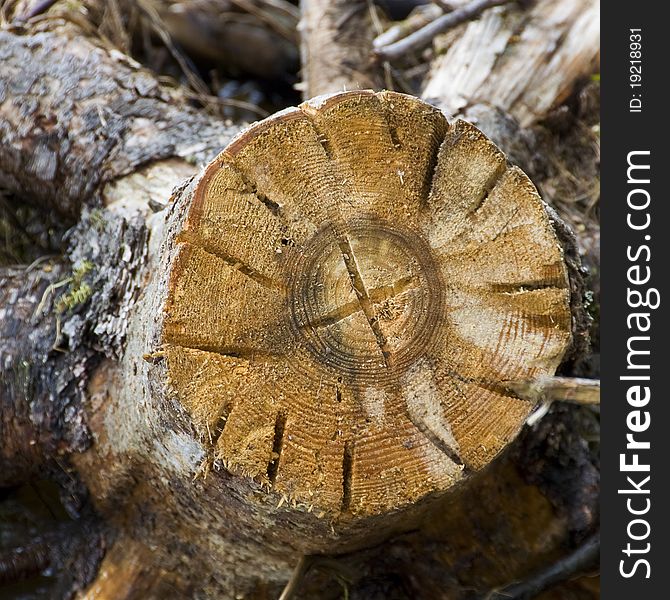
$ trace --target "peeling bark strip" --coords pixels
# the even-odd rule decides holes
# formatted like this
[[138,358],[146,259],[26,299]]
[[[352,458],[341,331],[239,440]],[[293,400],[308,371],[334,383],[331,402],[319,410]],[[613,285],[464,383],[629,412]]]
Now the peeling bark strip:
[[[159,86],[155,77],[119,53],[96,45],[74,27],[61,26],[52,31],[21,35],[5,29],[0,34],[0,186],[26,199],[53,208],[70,219],[75,217],[84,203],[91,205],[98,201],[104,185],[136,172],[142,165],[172,157],[195,163],[208,159],[232,137],[224,123],[188,108],[180,95]],[[178,177],[170,180],[173,186],[186,175],[177,169]]]

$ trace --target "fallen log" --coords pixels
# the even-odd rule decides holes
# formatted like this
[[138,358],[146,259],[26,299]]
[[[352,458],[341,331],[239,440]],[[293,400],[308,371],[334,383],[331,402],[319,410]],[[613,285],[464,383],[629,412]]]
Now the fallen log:
[[[147,201],[167,198],[166,187],[197,171],[178,151],[182,144],[158,144],[145,169],[110,169],[112,176],[98,178],[91,195],[79,193],[77,184],[28,188],[25,195],[82,216],[65,257],[26,272],[5,271],[2,349],[3,460],[24,466],[11,469],[13,483],[58,455],[88,492],[111,545],[89,597],[157,597],[172,593],[262,597],[279,591],[305,555],[346,553],[356,561],[376,542],[412,528],[414,548],[426,548],[426,531],[438,541],[423,555],[435,568],[418,572],[419,589],[430,590],[429,579],[442,567],[452,576],[466,547],[445,560],[444,543],[459,529],[465,546],[486,517],[459,524],[447,518],[441,534],[429,525],[451,502],[454,515],[481,497],[510,509],[514,503],[489,492],[458,495],[466,480],[512,440],[533,405],[491,384],[527,378],[527,374],[494,372],[514,366],[469,358],[462,373],[434,348],[450,346],[426,333],[418,343],[402,332],[438,330],[429,307],[458,298],[459,326],[481,343],[488,338],[476,314],[476,287],[497,263],[505,274],[504,254],[478,253],[479,242],[502,243],[515,223],[524,231],[536,218],[542,251],[517,265],[522,269],[553,255],[559,264],[570,253],[531,186],[480,133],[463,122],[448,125],[436,110],[401,96],[360,93],[295,109],[249,131],[198,179],[179,189],[165,211],[152,214]],[[571,537],[583,536],[595,523],[594,515],[577,522],[551,516],[557,508],[581,514],[593,509],[593,497],[530,486],[543,521],[527,515],[529,530],[540,521],[558,531],[546,545],[545,560]],[[531,368],[553,372],[573,336],[568,271],[563,266],[550,276],[559,300],[544,306],[550,316],[564,315],[557,333],[546,331],[558,350]],[[484,390],[461,405],[467,409],[449,431],[422,398],[459,393],[459,388]],[[431,197],[428,164],[441,164],[444,173],[477,175],[463,192],[448,177]],[[150,168],[172,160],[189,171],[166,176],[156,192],[127,203],[156,180]],[[335,277],[310,280],[297,276],[300,249]],[[504,204],[503,181],[525,199],[519,214],[493,211],[491,201]],[[207,323],[218,338],[184,351],[183,336]],[[394,394],[361,394],[361,381],[384,381],[383,373],[395,369],[404,374],[385,381]],[[259,291],[253,314],[237,303],[228,282]],[[502,405],[516,406],[491,424],[478,402],[502,396]],[[110,156],[127,165],[128,141],[137,129],[123,127]],[[245,379],[259,392],[251,399],[252,419],[236,403],[244,392],[233,393]],[[223,206],[231,206],[262,227],[237,231]],[[527,565],[489,573],[491,585],[509,584]],[[472,269],[450,264],[448,240],[472,259]],[[503,298],[544,295],[543,289],[510,289],[491,290]],[[293,435],[319,419],[321,410],[328,416],[315,439]],[[263,148],[270,138],[285,154],[281,170]],[[272,267],[284,262],[290,274],[275,291]],[[435,456],[436,473],[428,473],[416,454],[422,451]],[[162,105],[187,120],[191,111],[176,100]],[[542,318],[525,321],[522,312],[516,315],[527,331],[543,330]],[[428,368],[412,373],[413,352],[427,356]],[[421,241],[434,226],[441,255]],[[272,299],[275,292],[307,301],[277,305]],[[426,215],[443,212],[441,218],[412,217],[424,197]],[[206,156],[217,144],[215,135],[197,148]],[[436,391],[429,383],[435,368],[445,385]],[[15,142],[17,156],[26,161],[31,148]],[[584,448],[575,443],[574,458],[589,464]],[[199,122],[182,142],[198,142]],[[68,63],[76,65],[77,40],[72,40]],[[381,428],[375,418],[390,411],[393,419]],[[314,375],[323,369],[329,376],[320,388]],[[439,201],[455,202],[457,220]],[[210,119],[210,130],[221,134],[223,123]],[[513,468],[502,480],[520,484]],[[376,444],[385,436],[405,447]],[[480,475],[501,472],[496,461]],[[361,158],[362,172],[351,166],[351,157]],[[480,448],[474,431],[490,437]],[[486,570],[483,564],[469,572],[473,579]],[[375,197],[393,194],[393,202],[375,202]],[[524,534],[517,544],[539,544]],[[317,399],[305,405],[295,403],[303,396]],[[342,382],[331,375],[343,364]],[[285,165],[293,165],[290,177],[280,173]],[[383,227],[388,218],[401,233]],[[251,321],[257,329],[233,329]],[[484,540],[473,544],[488,556]],[[240,261],[238,251],[259,262]],[[190,209],[191,194],[202,211]],[[226,309],[241,318],[225,320]],[[408,135],[418,127],[426,137]],[[222,227],[231,237],[216,237]],[[267,390],[285,390],[279,398]]]

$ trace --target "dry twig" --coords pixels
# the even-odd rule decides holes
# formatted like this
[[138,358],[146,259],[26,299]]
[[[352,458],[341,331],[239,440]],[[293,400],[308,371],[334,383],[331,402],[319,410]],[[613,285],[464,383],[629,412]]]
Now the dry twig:
[[485,600],[518,600],[534,598],[542,592],[577,575],[587,573],[597,567],[600,550],[600,537],[599,532],[589,538],[578,548],[574,552],[524,581],[513,584],[502,589],[490,592],[485,596]]
[[404,38],[429,24],[444,14],[443,10],[435,4],[428,4],[419,7],[414,11],[404,20],[394,24],[378,35],[373,41],[373,49],[386,47]]
[[280,596],[279,600],[289,600],[294,597],[296,591],[308,567],[307,555],[302,555],[300,558],[293,571],[290,578]]
[[399,41],[375,49],[374,53],[379,60],[394,60],[404,55],[408,52],[422,48],[429,44],[435,36],[477,16],[487,9],[504,4],[511,0],[473,0],[469,4],[441,16]]

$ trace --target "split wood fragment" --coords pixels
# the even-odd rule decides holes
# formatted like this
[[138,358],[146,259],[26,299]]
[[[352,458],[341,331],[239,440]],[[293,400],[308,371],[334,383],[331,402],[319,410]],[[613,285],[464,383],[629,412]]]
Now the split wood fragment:
[[520,396],[533,401],[563,401],[585,405],[600,405],[600,380],[566,377],[543,377],[535,380],[506,382],[507,387],[512,390]]
[[427,25],[443,14],[443,10],[437,4],[426,4],[418,7],[403,21],[392,25],[373,40],[373,49],[383,48],[404,38]]
[[530,9],[522,10],[513,4],[485,11],[479,19],[469,22],[462,33],[443,55],[437,56],[424,83],[422,96],[426,99],[439,99],[439,105],[447,114],[467,116],[468,108],[478,104],[492,105],[516,118],[523,128],[545,117],[550,110],[565,101],[579,79],[588,76],[598,68],[600,47],[600,4],[594,0],[538,0]]

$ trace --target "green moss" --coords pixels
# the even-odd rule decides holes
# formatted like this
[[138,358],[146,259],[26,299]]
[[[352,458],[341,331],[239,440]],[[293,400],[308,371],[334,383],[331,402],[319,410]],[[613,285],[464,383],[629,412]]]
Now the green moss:
[[105,223],[104,215],[104,211],[99,208],[94,208],[89,214],[89,220],[92,226],[99,232],[103,231]]
[[61,314],[70,311],[83,304],[92,296],[93,290],[86,278],[93,270],[94,266],[92,262],[85,260],[78,265],[73,272],[67,291],[60,295],[55,305],[56,313]]

